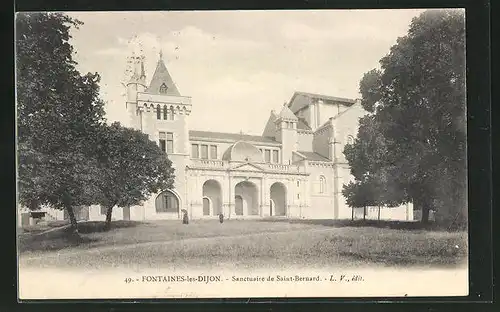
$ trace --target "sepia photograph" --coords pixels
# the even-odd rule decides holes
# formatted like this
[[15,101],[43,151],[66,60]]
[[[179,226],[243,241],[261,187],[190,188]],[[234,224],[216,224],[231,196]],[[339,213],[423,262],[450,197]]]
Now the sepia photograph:
[[465,9],[404,9],[324,10],[140,11],[20,12],[15,15],[15,42],[18,299],[108,299],[366,297],[468,296],[469,292],[468,251],[466,56]]

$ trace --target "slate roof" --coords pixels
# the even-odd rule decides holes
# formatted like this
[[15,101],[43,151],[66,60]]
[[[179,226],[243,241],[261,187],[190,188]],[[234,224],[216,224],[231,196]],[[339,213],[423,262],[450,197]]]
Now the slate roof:
[[344,98],[331,96],[313,93],[303,92],[296,91],[294,95],[303,95],[312,98],[317,98],[319,99],[332,101],[345,103],[354,104],[356,100],[352,99]]
[[167,87],[166,95],[180,96],[180,94],[162,59],[161,58],[158,62],[150,84],[146,91],[146,92],[151,93],[158,94],[161,86],[164,82]]
[[296,120],[298,119],[296,115],[286,106],[284,106],[279,115],[282,118],[287,119]]
[[301,151],[299,151],[297,152],[305,156],[308,160],[319,161],[330,161],[329,159],[315,152]]
[[303,130],[312,130],[310,126],[308,125],[307,121],[303,118],[299,117],[298,119],[297,128]]
[[190,130],[189,135],[190,139],[196,137],[200,138],[217,139],[222,139],[234,141],[234,142],[239,141],[250,141],[268,143],[279,143],[275,139],[271,137],[267,137],[251,135],[240,134],[236,133],[232,133],[214,132],[204,131]]

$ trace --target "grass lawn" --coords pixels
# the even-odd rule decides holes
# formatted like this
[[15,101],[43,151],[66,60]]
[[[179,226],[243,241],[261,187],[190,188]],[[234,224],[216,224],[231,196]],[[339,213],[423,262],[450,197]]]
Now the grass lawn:
[[193,221],[188,225],[183,225],[178,221],[161,221],[145,223],[120,221],[114,222],[111,232],[101,232],[103,222],[91,222],[79,225],[83,241],[77,242],[66,239],[65,231],[54,231],[41,235],[25,235],[19,238],[20,266],[106,268],[111,267],[146,268],[195,266],[199,267],[227,265],[246,268],[267,266],[282,267],[304,266],[322,268],[328,267],[377,265],[384,266],[445,266],[463,264],[467,256],[467,236],[465,232],[396,229],[385,226],[359,226],[359,223],[336,225],[330,222],[320,222],[227,220],[222,225],[215,220]]

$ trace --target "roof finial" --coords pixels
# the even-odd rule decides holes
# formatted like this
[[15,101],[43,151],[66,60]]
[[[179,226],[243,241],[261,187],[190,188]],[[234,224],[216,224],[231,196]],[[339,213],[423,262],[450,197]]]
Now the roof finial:
[[162,49],[160,49],[159,56],[160,60],[163,60],[163,54]]
[[146,74],[145,76],[144,62],[142,57],[141,62],[141,76],[139,77],[143,78],[144,77],[145,79]]

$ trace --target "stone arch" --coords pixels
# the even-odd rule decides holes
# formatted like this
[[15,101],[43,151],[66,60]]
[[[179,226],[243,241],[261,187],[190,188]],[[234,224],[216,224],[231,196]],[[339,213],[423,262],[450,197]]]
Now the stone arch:
[[[260,210],[259,199],[259,194],[257,185],[255,183],[248,181],[243,181],[235,184],[235,213],[239,216],[238,212],[241,211],[242,215],[259,215]],[[241,207],[238,206],[239,197],[241,200]]]
[[285,216],[287,212],[287,205],[286,201],[287,197],[287,193],[286,186],[280,182],[276,182],[271,185],[270,190],[270,194],[272,206],[271,215],[280,216]]
[[156,213],[174,213],[179,214],[181,205],[181,201],[179,196],[176,192],[167,189],[158,194],[155,200],[155,205]]
[[208,203],[207,201],[208,207],[207,211],[205,208],[205,200],[203,203],[203,215],[209,215],[216,216],[222,213],[222,189],[221,184],[218,180],[211,179],[204,182],[202,189],[202,197],[209,199]]

